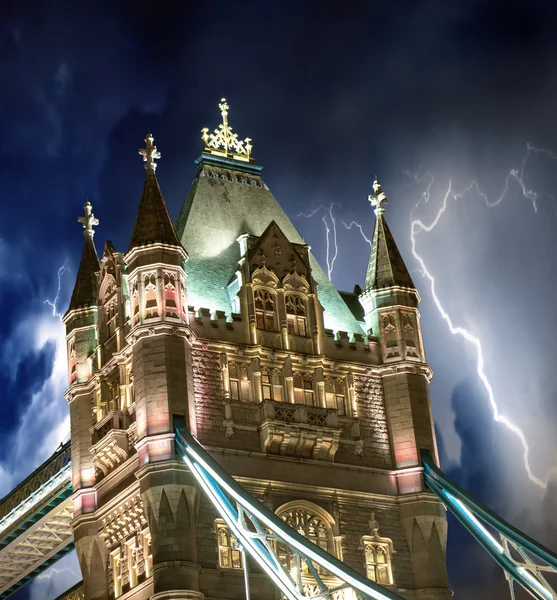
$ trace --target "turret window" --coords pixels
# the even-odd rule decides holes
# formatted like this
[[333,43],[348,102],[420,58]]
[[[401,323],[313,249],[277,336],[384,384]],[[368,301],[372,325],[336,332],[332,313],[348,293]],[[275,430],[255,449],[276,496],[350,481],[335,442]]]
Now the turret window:
[[157,295],[156,282],[156,275],[153,273],[145,276],[144,284],[145,296],[145,318],[151,318],[158,317]]
[[256,313],[256,324],[257,328],[269,331],[276,331],[276,319],[275,308],[276,304],[275,299],[275,295],[271,292],[259,289],[254,291],[254,297]]
[[272,400],[282,402],[283,400],[283,389],[280,371],[276,369],[270,370],[264,368],[261,372],[261,377],[263,396],[263,400]]
[[315,396],[313,388],[313,379],[310,373],[294,373],[293,377],[294,391],[294,399],[295,403],[304,404],[311,406],[315,406]]
[[390,556],[390,549],[388,544],[364,540],[364,548],[366,568],[366,574],[369,579],[377,583],[384,585],[389,585],[393,583]]
[[170,317],[178,318],[177,293],[175,278],[174,274],[170,273],[164,273],[164,289],[165,311],[165,316]]
[[252,402],[251,383],[248,376],[247,366],[243,363],[236,363],[230,362],[228,366],[229,374],[229,387],[231,400],[235,402]]
[[105,319],[106,325],[107,339],[110,339],[114,334],[116,330],[116,316],[117,318],[116,302],[112,300],[105,308]]
[[230,569],[243,569],[242,556],[239,543],[235,535],[222,520],[218,519],[215,523],[218,542],[219,563],[219,567]]
[[347,414],[346,405],[346,388],[344,379],[340,378],[332,379],[334,378],[325,378],[325,391],[326,407],[329,409],[338,409],[339,415],[343,416]]
[[307,315],[306,304],[304,300],[301,296],[293,295],[288,295],[286,298],[287,324],[288,328],[288,333],[292,335],[307,336]]
[[73,340],[70,344],[69,353],[69,381],[70,385],[77,381],[77,361],[75,347],[75,343]]
[[132,284],[132,321],[133,325],[137,324],[139,320],[139,299],[138,282],[136,278]]

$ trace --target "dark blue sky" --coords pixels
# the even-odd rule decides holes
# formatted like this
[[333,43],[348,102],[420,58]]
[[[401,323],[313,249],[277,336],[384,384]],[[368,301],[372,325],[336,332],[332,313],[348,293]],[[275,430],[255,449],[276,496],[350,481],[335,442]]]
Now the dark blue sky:
[[[532,449],[528,460],[535,475],[544,480],[554,463],[557,386],[553,372],[557,342],[554,304],[557,208],[553,155],[528,149],[528,145],[557,152],[557,39],[554,34],[557,12],[554,2],[469,0],[372,3],[274,2],[41,2],[19,1],[0,5],[0,407],[0,496],[54,451],[68,429],[66,404],[62,397],[66,373],[62,324],[46,302],[57,297],[59,267],[65,264],[55,313],[66,311],[84,240],[76,219],[89,198],[100,221],[96,238],[98,251],[109,238],[120,251],[127,248],[145,172],[137,152],[149,128],[162,155],[157,174],[172,216],[176,216],[195,173],[193,161],[201,150],[200,129],[219,124],[218,101],[224,94],[230,103],[230,122],[241,137],[251,137],[267,183],[325,267],[326,257],[325,217],[332,233],[331,215],[322,208],[309,219],[298,215],[332,205],[339,247],[331,278],[338,288],[349,289],[363,281],[369,248],[357,229],[343,226],[357,220],[369,238],[374,216],[366,199],[377,173],[390,200],[386,216],[421,294],[425,348],[435,373],[431,397],[443,452],[443,465],[457,481],[519,526],[557,548],[546,524],[557,500],[554,486],[542,491],[526,478],[520,441],[502,425],[494,424],[485,389],[476,375],[476,347],[450,332],[432,299],[431,288],[411,250],[411,219],[434,223],[450,181],[455,192],[433,230],[416,234],[416,250],[435,279],[438,298],[455,323],[481,339],[486,371],[501,413],[519,422]],[[457,599],[473,598],[488,585],[491,598],[505,597],[505,580],[451,523],[449,543],[449,571]],[[36,583],[17,597],[49,598],[70,584],[72,575],[65,571]],[[485,197],[474,190],[459,196],[475,178]]]

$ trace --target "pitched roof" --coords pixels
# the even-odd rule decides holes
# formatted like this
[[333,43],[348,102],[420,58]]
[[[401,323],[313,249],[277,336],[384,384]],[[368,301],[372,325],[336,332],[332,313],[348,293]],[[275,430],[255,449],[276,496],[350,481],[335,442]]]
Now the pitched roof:
[[[186,267],[189,305],[231,312],[231,303],[227,288],[228,281],[238,268],[240,248],[236,238],[245,233],[260,237],[271,221],[275,221],[290,242],[301,244],[305,242],[257,172],[246,173],[245,164],[236,169],[223,163],[212,165],[205,157],[178,217],[176,228],[181,242],[188,251],[189,257]],[[324,309],[325,326],[336,331],[345,331],[349,333],[363,333],[362,328],[311,253],[310,260],[313,277],[318,284],[318,297]]]
[[372,248],[365,281],[364,291],[371,289],[378,289],[396,285],[401,286],[415,288],[412,280],[385,219],[383,213],[377,214],[372,244]]
[[131,239],[130,245],[128,251],[136,247],[158,242],[174,245],[180,245],[174,226],[170,217],[155,174],[153,170],[148,170]]
[[85,234],[85,243],[80,264],[78,271],[74,288],[68,309],[68,311],[81,307],[96,305],[97,301],[97,286],[96,273],[100,268],[100,264],[93,240],[92,235]]

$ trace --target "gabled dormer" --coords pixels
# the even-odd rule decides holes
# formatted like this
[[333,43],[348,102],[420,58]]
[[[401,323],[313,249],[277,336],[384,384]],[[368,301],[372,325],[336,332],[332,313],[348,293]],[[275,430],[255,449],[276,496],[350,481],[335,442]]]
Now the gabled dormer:
[[323,330],[322,309],[317,298],[317,285],[312,276],[307,245],[291,243],[276,222],[272,221],[261,236],[242,235],[238,239],[240,250],[239,268],[229,286],[229,292],[235,292],[237,306],[242,314],[248,316],[250,343],[307,353],[320,353],[319,337]]

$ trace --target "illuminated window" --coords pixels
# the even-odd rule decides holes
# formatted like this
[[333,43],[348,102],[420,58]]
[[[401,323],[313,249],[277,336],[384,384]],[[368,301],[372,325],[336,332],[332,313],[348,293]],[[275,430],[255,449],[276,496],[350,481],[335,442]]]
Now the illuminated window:
[[294,394],[294,399],[295,403],[304,404],[311,406],[315,406],[315,397],[313,387],[312,375],[308,373],[301,373],[297,372],[293,374]]
[[[277,511],[277,515],[281,518],[291,527],[310,541],[329,553],[335,555],[332,527],[333,519],[324,510],[317,507],[313,508],[310,503],[290,503]],[[277,547],[280,560],[288,571],[291,572],[296,568],[294,557],[287,546],[279,543]],[[309,573],[307,565],[304,561],[302,564],[302,574],[308,575]],[[317,567],[318,573],[324,573],[322,567]]]
[[129,573],[129,579],[130,587],[132,588],[136,586],[138,582],[137,548],[135,538],[126,544],[127,556],[127,561]]
[[156,284],[156,275],[153,273],[145,276],[144,282],[145,298],[145,318],[151,318],[158,317],[157,295]]
[[223,521],[217,520],[215,524],[218,542],[219,563],[219,567],[230,569],[243,569],[241,550],[237,538]]
[[391,585],[393,582],[390,555],[390,546],[388,542],[381,542],[366,540],[364,537],[364,550],[365,556],[366,574],[369,579],[380,584],[387,585]]
[[107,339],[111,338],[114,334],[116,330],[116,318],[117,314],[116,307],[116,301],[114,300],[106,305],[105,310],[105,319],[106,327]]
[[117,598],[122,595],[122,570],[121,549],[119,548],[113,551],[110,556],[110,564],[112,576],[114,592],[114,597]]
[[258,289],[254,291],[254,295],[256,314],[256,328],[271,331],[276,331],[275,302],[275,297],[273,293],[268,291]]
[[184,321],[187,321],[188,317],[188,309],[186,299],[186,283],[185,281],[182,277],[180,280],[180,286],[181,300],[183,316]]
[[276,369],[270,371],[264,367],[261,372],[261,378],[263,394],[263,400],[272,400],[282,402],[283,400],[283,389],[280,371]]
[[235,363],[231,362],[228,367],[229,371],[229,383],[230,397],[232,401],[252,402],[251,383],[248,376],[247,367],[244,363]]
[[132,284],[132,321],[133,325],[137,324],[139,320],[139,299],[138,282],[136,278]]
[[73,340],[70,344],[69,353],[69,381],[70,385],[74,383],[77,379],[77,362],[75,348],[75,343]]
[[307,328],[306,303],[302,297],[295,295],[288,295],[286,298],[286,305],[287,317],[288,333],[292,335],[306,336],[308,335]]
[[325,391],[326,407],[329,409],[337,409],[339,413],[342,416],[347,414],[346,405],[346,388],[344,379],[340,378],[333,379],[331,378],[325,378]]
[[165,311],[165,315],[168,317],[178,318],[177,293],[175,278],[174,274],[170,273],[164,273],[164,291]]

